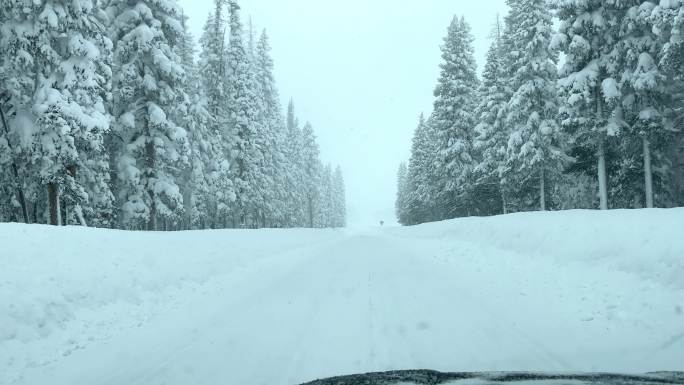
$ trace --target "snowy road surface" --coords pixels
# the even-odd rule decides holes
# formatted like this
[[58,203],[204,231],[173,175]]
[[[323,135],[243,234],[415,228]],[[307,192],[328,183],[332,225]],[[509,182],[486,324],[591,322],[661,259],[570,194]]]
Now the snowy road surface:
[[[395,228],[364,230],[215,232],[148,235],[73,229],[0,225],[0,242],[26,242],[0,258],[0,332],[0,384],[102,385],[293,384],[336,375],[392,369],[425,368],[447,371],[512,370],[637,372],[684,369],[684,241],[662,225],[684,228],[683,209],[638,214],[626,212],[605,216],[579,212],[553,215],[551,220],[531,213],[507,218],[454,221],[408,229]],[[607,227],[600,238],[595,227]]]

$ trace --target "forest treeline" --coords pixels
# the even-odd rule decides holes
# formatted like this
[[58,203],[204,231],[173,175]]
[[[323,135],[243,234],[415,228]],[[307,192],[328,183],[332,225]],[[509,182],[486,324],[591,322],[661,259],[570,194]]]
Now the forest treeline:
[[502,22],[496,20],[492,41],[481,77],[477,73],[471,30],[464,18],[454,17],[442,46],[442,62],[432,114],[420,118],[413,140],[410,161],[399,168],[396,208],[400,223],[407,225],[473,215],[493,215],[532,210],[595,209],[684,206],[684,136],[681,129],[684,118],[684,0],[589,0],[585,1],[545,0],[506,0],[510,10]]
[[64,0],[22,1],[0,0],[0,110],[3,114],[0,129],[0,221],[81,225],[126,229],[167,230],[215,228],[300,227],[338,227],[346,225],[345,190],[341,169],[322,164],[312,125],[299,123],[292,102],[285,117],[282,112],[274,77],[268,35],[244,27],[236,0],[215,0],[197,47],[187,27],[188,20],[175,0]]

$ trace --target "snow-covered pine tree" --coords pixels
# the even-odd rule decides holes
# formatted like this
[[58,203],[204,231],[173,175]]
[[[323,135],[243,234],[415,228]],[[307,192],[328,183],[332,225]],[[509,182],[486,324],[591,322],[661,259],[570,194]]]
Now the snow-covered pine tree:
[[549,48],[553,32],[553,21],[545,0],[508,0],[511,18],[507,18],[506,34],[513,47],[507,47],[511,56],[508,62],[512,76],[510,80],[512,91],[506,110],[506,123],[510,129],[507,154],[507,163],[511,170],[511,177],[521,186],[532,180],[538,180],[539,207],[542,211],[547,209],[546,199],[548,181],[553,179],[561,172],[563,157],[560,128],[557,122],[556,83],[557,73],[556,66],[557,54]]
[[306,211],[306,178],[304,172],[303,143],[303,134],[295,114],[295,110],[294,101],[289,101],[287,114],[285,144],[283,148],[286,154],[285,173],[286,186],[285,191],[287,195],[286,220],[286,227],[301,227],[306,226],[310,223]]
[[647,208],[654,208],[653,162],[659,160],[657,167],[660,171],[668,168],[662,161],[662,151],[672,138],[671,131],[667,129],[666,110],[668,106],[667,97],[667,81],[666,72],[662,70],[659,60],[662,49],[662,42],[654,32],[651,16],[657,6],[654,1],[635,1],[630,8],[626,11],[619,30],[619,65],[622,70],[621,79],[623,94],[622,104],[631,139],[641,142],[641,160],[644,177],[644,197],[643,202]]
[[334,217],[333,226],[339,228],[346,227],[347,223],[346,206],[346,191],[343,173],[341,167],[338,165],[335,170],[333,177],[333,197]]
[[200,42],[201,49],[198,64],[201,85],[208,114],[207,125],[205,129],[208,135],[207,139],[206,170],[207,183],[211,196],[206,202],[210,215],[207,226],[214,228],[226,227],[228,218],[236,198],[232,172],[232,152],[236,143],[235,133],[230,124],[228,114],[227,81],[228,61],[226,33],[228,29],[224,14],[227,0],[214,0],[214,12],[208,16]]
[[[498,17],[492,36],[492,42],[487,55],[479,93],[479,103],[475,111],[478,123],[475,128],[474,150],[476,151],[478,162],[474,170],[476,181],[477,195],[481,196],[480,200],[488,203],[485,213],[508,213],[507,196],[512,190],[507,178],[506,158],[509,135],[508,127],[505,122],[506,108],[510,95],[507,85],[508,79],[504,62],[505,52],[503,48],[502,33],[503,33]],[[498,201],[498,205],[493,204]]]
[[[672,121],[673,119],[678,126],[684,121],[684,103],[680,103],[684,98],[684,63],[684,0],[670,0],[666,1],[662,1],[653,8],[647,19],[652,26],[652,31],[659,37],[661,45],[660,60],[663,70],[668,77],[668,93],[671,97],[670,104]],[[639,16],[646,16],[640,12]]]
[[[21,178],[17,162],[18,154],[15,150],[15,146],[12,142],[7,116],[10,110],[9,105],[9,95],[0,89],[0,197],[0,222],[18,222],[31,223],[28,210],[28,204],[24,190],[24,182]],[[17,208],[21,208],[21,220],[17,212]],[[0,78],[0,85],[2,81]]]
[[[276,127],[271,117],[273,109],[268,105],[273,103],[271,90],[275,88],[272,73],[272,61],[269,56],[267,39],[264,47],[260,47],[264,52],[258,52],[257,46],[262,44],[261,40],[257,43],[252,23],[250,17],[248,36],[249,40],[247,45],[249,66],[250,86],[256,96],[256,109],[254,126],[256,127],[253,134],[254,154],[257,160],[253,172],[252,188],[255,192],[256,201],[252,209],[251,222],[251,227],[267,227],[275,209],[275,170],[274,153],[277,149]],[[267,87],[271,89],[267,91],[262,87]]]
[[321,176],[320,195],[316,223],[315,227],[320,228],[331,228],[335,227],[333,222],[334,216],[334,200],[333,195],[332,172],[332,168],[330,164],[321,165]]
[[[30,177],[30,142],[33,129],[30,112],[34,81],[37,75],[35,67],[31,65],[33,60],[32,52],[36,33],[26,33],[23,28],[24,22],[29,16],[22,13],[18,3],[7,0],[2,0],[0,4],[0,52],[4,53],[0,57],[0,113],[2,113],[0,124],[0,192],[0,221],[17,221],[20,216],[24,222],[31,223],[29,212],[30,198],[27,188],[36,186],[37,179]],[[21,114],[17,118],[17,107],[25,109],[23,120]],[[19,215],[17,208],[22,208]],[[25,13],[31,13],[28,8]]]
[[[68,61],[77,79],[65,86],[75,102],[83,107],[86,121],[80,125],[92,126],[86,129],[81,128],[76,136],[76,147],[79,153],[79,162],[71,167],[68,173],[71,178],[72,189],[65,189],[63,195],[64,219],[66,224],[76,224],[100,227],[110,227],[114,225],[114,204],[115,198],[110,189],[110,175],[109,156],[104,145],[110,130],[111,117],[108,110],[111,99],[112,61],[112,42],[104,32],[109,21],[100,1],[96,0],[80,4],[81,9],[74,12],[80,17],[75,26],[69,30],[70,39],[83,39],[88,41],[80,48],[74,48]],[[87,64],[83,57],[90,57],[91,62]],[[99,121],[99,125],[93,125],[93,120]],[[91,56],[97,52],[97,58]],[[91,43],[96,51],[92,51]]]
[[[7,124],[12,126],[8,141],[17,155],[12,161],[20,164],[24,175],[38,175],[34,183],[35,199],[43,199],[40,190],[47,190],[49,224],[62,224],[64,219],[73,223],[86,224],[83,208],[88,208],[90,213],[106,213],[112,198],[107,185],[107,164],[103,149],[104,136],[109,129],[110,121],[104,106],[111,72],[108,55],[112,43],[102,32],[103,15],[98,1],[88,0],[77,2],[53,0],[33,3],[6,2],[2,6],[6,20],[2,26],[2,72],[3,88],[9,92],[9,103],[14,109],[13,119]],[[15,141],[12,135],[18,135],[22,143]],[[101,194],[97,197],[90,197],[88,192]],[[62,212],[62,204],[68,212]]]
[[472,154],[473,129],[475,125],[474,113],[478,83],[471,30],[464,18],[454,17],[450,25],[442,47],[442,56],[441,73],[434,94],[436,98],[434,103],[433,124],[438,133],[441,147],[441,157],[439,167],[442,171],[442,178],[438,183],[443,194],[440,198],[440,210],[450,217],[471,215],[473,205],[471,193],[474,184],[472,173],[474,162]]
[[183,198],[178,185],[176,172],[178,166],[187,162],[188,145],[186,130],[172,120],[173,112],[185,98],[183,94],[185,75],[181,59],[172,49],[183,35],[180,10],[174,0],[140,0],[136,2],[114,2],[110,12],[113,17],[112,31],[115,47],[116,74],[114,84],[114,96],[117,133],[123,140],[117,161],[119,184],[119,196],[122,213],[122,226],[130,228],[159,229],[158,219],[162,219],[164,223],[171,223],[179,220],[183,210]]
[[187,131],[189,148],[188,161],[184,166],[180,174],[179,184],[183,198],[184,214],[180,229],[202,229],[207,227],[210,215],[208,203],[215,199],[212,195],[207,174],[208,166],[216,156],[210,143],[210,135],[207,131],[210,127],[210,117],[195,60],[195,51],[194,40],[187,26],[187,17],[183,14],[181,18],[183,33],[176,47],[177,52],[180,58],[186,77],[184,85],[184,92],[187,97],[173,113],[174,121],[182,122]]
[[304,191],[304,210],[306,214],[306,225],[311,228],[318,227],[316,222],[317,214],[321,208],[322,167],[319,159],[320,152],[319,147],[316,141],[316,137],[311,124],[307,122],[302,130],[301,156]]
[[[624,123],[619,101],[621,96],[617,46],[619,41],[619,27],[624,16],[624,2],[606,2],[602,0],[593,0],[582,2],[569,2],[561,0],[552,0],[551,4],[560,20],[559,30],[552,40],[552,48],[561,50],[566,56],[561,69],[559,83],[561,99],[561,123],[567,133],[571,135],[574,146],[573,154],[580,163],[595,159],[597,165],[600,205],[600,209],[608,210],[607,141],[616,137],[624,127]],[[577,155],[583,155],[585,159],[577,159]]]
[[226,40],[226,24],[224,17],[225,0],[214,0],[214,13],[210,14],[204,26],[204,30],[199,42],[201,47],[198,66],[201,77],[201,83],[207,98],[209,111],[212,115],[215,126],[218,126],[227,119],[218,119],[224,114],[225,104],[225,78],[227,69]]
[[213,149],[210,135],[207,129],[210,125],[210,116],[207,108],[206,101],[201,93],[193,92],[189,94],[190,101],[186,123],[190,148],[189,164],[185,171],[183,190],[185,213],[185,219],[184,228],[191,229],[206,229],[212,225],[212,216],[216,216],[210,210],[216,207],[216,198],[214,194],[210,167],[216,160],[217,155]]
[[395,204],[395,214],[397,218],[399,223],[403,224],[408,222],[407,219],[407,194],[408,170],[405,162],[401,162],[397,174],[397,194]]
[[654,32],[658,35],[662,45],[660,64],[667,77],[668,112],[667,116],[672,123],[672,127],[676,132],[670,146],[670,156],[671,162],[674,166],[671,187],[675,196],[672,205],[684,205],[684,0],[673,0],[671,1],[661,1],[659,5],[655,7],[650,17]]
[[260,104],[261,110],[259,114],[262,120],[262,125],[266,139],[265,148],[265,173],[268,178],[267,196],[265,198],[270,210],[267,226],[283,227],[287,222],[286,218],[288,194],[282,187],[286,185],[287,161],[285,127],[280,105],[279,96],[273,73],[274,64],[270,54],[271,49],[266,31],[264,29],[257,44],[255,56],[256,66],[256,74],[260,92]]
[[440,159],[439,152],[440,145],[438,134],[432,123],[431,119],[426,120],[422,114],[412,140],[411,157],[409,161],[406,188],[406,213],[404,225],[413,225],[445,218],[444,214],[438,212],[437,203],[437,198],[440,194],[438,180],[441,176],[440,171],[437,167]]
[[180,20],[182,32],[175,47],[175,50],[179,57],[183,66],[186,71],[186,79],[185,83],[187,89],[196,88],[199,86],[198,82],[195,59],[196,49],[194,40],[194,37],[190,31],[188,25],[189,17],[185,14],[184,10],[180,7]]
[[262,129],[259,125],[258,113],[259,111],[257,83],[244,41],[244,33],[239,14],[240,6],[234,1],[230,1],[230,35],[228,47],[228,77],[227,81],[228,113],[230,125],[236,137],[236,143],[232,153],[234,181],[236,189],[236,199],[234,220],[238,226],[243,227],[253,226],[260,208],[263,204],[262,198],[263,194],[259,191],[263,177],[261,173],[261,166],[263,162],[258,136]]

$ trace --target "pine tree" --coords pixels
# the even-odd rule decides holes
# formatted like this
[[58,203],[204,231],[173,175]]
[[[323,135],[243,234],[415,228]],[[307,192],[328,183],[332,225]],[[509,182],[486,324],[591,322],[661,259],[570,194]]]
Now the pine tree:
[[[21,219],[25,223],[30,223],[27,200],[24,191],[24,185],[19,172],[19,167],[17,163],[17,152],[15,152],[15,144],[12,143],[11,132],[7,117],[10,111],[9,96],[4,90],[0,89],[0,187],[0,221],[7,221],[18,222],[19,220],[15,208],[20,207],[22,216]],[[0,77],[0,85],[2,81]]]
[[198,66],[201,77],[201,83],[207,98],[209,111],[212,116],[212,122],[215,127],[211,130],[218,132],[220,126],[226,123],[225,113],[226,91],[225,80],[227,68],[226,41],[226,25],[223,14],[225,5],[225,0],[214,0],[214,13],[209,16],[205,24],[203,34],[200,40],[201,50]]
[[179,228],[186,229],[202,229],[208,227],[208,219],[212,215],[209,207],[215,207],[215,197],[212,193],[210,180],[208,173],[211,163],[217,156],[211,143],[210,125],[211,117],[208,110],[206,95],[203,91],[202,83],[195,60],[195,51],[194,40],[187,27],[187,16],[183,15],[181,19],[183,31],[177,49],[186,77],[184,92],[187,97],[173,113],[174,121],[180,121],[187,130],[189,147],[188,161],[181,173],[179,183],[183,197],[184,215],[183,223]]
[[302,131],[302,143],[301,162],[303,174],[304,196],[304,200],[307,226],[311,228],[318,227],[316,222],[317,214],[321,208],[321,196],[322,168],[319,157],[320,153],[318,145],[316,142],[316,137],[311,124],[307,122]]
[[210,134],[207,130],[211,119],[207,107],[206,102],[201,93],[193,92],[190,96],[190,103],[187,110],[186,126],[188,131],[188,139],[190,147],[189,164],[185,171],[183,189],[185,212],[185,229],[204,229],[208,227],[212,214],[211,210],[216,206],[216,198],[212,189],[212,179],[210,173],[210,168],[217,156],[211,145]]
[[166,223],[178,221],[183,210],[183,199],[175,175],[178,166],[187,163],[188,144],[186,130],[172,120],[173,112],[186,97],[183,92],[185,76],[180,57],[172,50],[183,34],[180,11],[174,0],[142,0],[134,4],[117,2],[111,12],[114,16],[112,35],[115,40],[115,64],[117,68],[114,85],[115,111],[117,118],[117,133],[123,140],[117,163],[120,187],[119,194],[124,226],[136,228],[143,226],[150,230],[158,230],[157,220],[161,218]]
[[331,228],[335,227],[333,222],[334,216],[334,203],[332,177],[332,169],[330,164],[321,165],[321,175],[320,179],[321,181],[319,202],[317,215],[318,217],[315,227],[320,228]]
[[337,166],[334,173],[332,181],[333,187],[333,210],[334,208],[333,227],[339,228],[346,227],[347,223],[346,206],[346,192],[344,179],[342,170],[340,166]]
[[[501,26],[497,18],[493,41],[487,54],[486,63],[482,76],[482,81],[479,93],[479,103],[475,111],[479,123],[475,128],[476,137],[474,143],[474,148],[478,155],[478,163],[475,168],[475,172],[478,196],[486,196],[486,201],[499,200],[502,211],[489,207],[490,212],[508,212],[507,197],[512,188],[507,177],[506,158],[509,134],[508,126],[505,122],[506,108],[510,95],[507,85],[508,78],[506,74]],[[500,199],[492,197],[492,191],[498,192]]]
[[278,112],[273,110],[279,106],[272,95],[277,95],[272,73],[273,66],[269,51],[267,37],[263,36],[257,44],[250,17],[248,49],[249,70],[251,87],[256,96],[256,111],[254,116],[256,129],[253,134],[254,154],[257,160],[253,172],[253,182],[256,200],[253,210],[252,227],[266,227],[277,206],[275,195],[276,170],[277,166],[274,159],[279,145],[277,136],[280,132],[280,125],[276,123],[274,119],[280,120]]
[[607,145],[609,140],[618,136],[624,127],[624,123],[619,101],[621,96],[618,62],[620,53],[617,48],[619,40],[618,27],[624,16],[624,5],[619,2],[606,2],[599,0],[593,0],[583,3],[577,3],[554,0],[552,4],[560,21],[559,30],[552,42],[553,47],[562,50],[565,54],[565,61],[561,69],[560,87],[562,124],[566,132],[571,134],[574,145],[573,156],[585,154],[587,159],[576,159],[578,163],[585,163],[588,159],[597,161],[600,208],[604,210],[608,209]]
[[397,195],[395,203],[395,214],[400,224],[408,224],[407,215],[408,214],[407,207],[407,193],[408,188],[407,184],[408,180],[408,170],[406,164],[402,162],[399,167],[397,174]]
[[233,151],[233,172],[237,198],[235,207],[238,224],[242,227],[253,226],[261,206],[263,205],[262,194],[258,191],[262,184],[263,177],[260,168],[263,163],[263,155],[260,150],[260,145],[258,136],[262,129],[259,125],[258,116],[258,93],[256,81],[243,38],[243,29],[239,14],[239,7],[236,2],[230,2],[230,32],[228,58],[228,78],[227,82],[228,112],[230,125],[236,137],[236,142]]
[[31,193],[36,190],[37,179],[27,177],[34,174],[31,169],[31,143],[34,130],[32,110],[34,91],[34,81],[38,79],[39,67],[33,65],[35,56],[40,54],[34,49],[37,38],[35,28],[30,29],[31,33],[27,33],[24,23],[36,23],[31,19],[33,8],[20,8],[21,4],[11,1],[0,1],[0,52],[4,53],[0,57],[0,109],[3,115],[0,130],[0,182],[3,198],[0,202],[2,215],[9,220],[17,220],[16,208],[20,206],[24,222],[30,222],[29,211],[30,200],[36,200]]
[[[620,78],[622,85],[622,104],[629,134],[633,140],[641,141],[644,188],[644,202],[646,208],[654,208],[653,162],[654,158],[662,158],[661,151],[672,138],[671,132],[667,128],[667,81],[666,72],[662,70],[659,61],[663,43],[653,31],[651,16],[657,5],[652,1],[632,1],[633,5],[626,11],[620,27],[618,49],[621,53],[619,57],[619,66],[623,71]],[[662,162],[658,162],[661,170],[667,168]]]
[[471,30],[465,19],[455,17],[452,21],[442,47],[442,56],[441,73],[435,92],[433,123],[438,133],[441,149],[441,162],[439,166],[443,174],[439,184],[443,193],[441,209],[450,216],[470,215],[472,206],[473,171],[474,163],[472,155],[473,129],[475,125],[475,118],[473,114],[478,83]]
[[670,145],[669,156],[670,162],[675,166],[672,175],[671,187],[674,195],[672,205],[679,206],[684,205],[684,131],[683,127],[684,119],[684,38],[684,0],[674,0],[666,2],[662,2],[654,8],[649,20],[653,26],[653,31],[658,35],[661,45],[660,60],[659,64],[667,77],[667,116],[675,133]]
[[270,54],[271,49],[265,29],[261,35],[257,44],[255,56],[257,81],[259,85],[260,95],[260,109],[259,116],[261,117],[265,140],[263,144],[264,148],[265,174],[269,183],[266,189],[267,194],[264,199],[268,204],[271,218],[269,222],[271,226],[284,226],[287,221],[286,217],[288,194],[282,187],[286,185],[287,161],[285,126],[281,111],[279,96],[273,73],[274,64]]
[[641,18],[647,16],[649,24],[652,25],[652,31],[658,36],[661,45],[659,54],[661,66],[667,77],[669,86],[667,91],[670,97],[668,106],[671,110],[670,117],[676,125],[681,125],[684,120],[684,84],[684,37],[684,0],[673,0],[669,1],[661,1],[659,5],[655,6],[649,14],[638,13]]
[[228,217],[236,199],[235,186],[233,182],[232,165],[232,152],[237,141],[229,121],[228,108],[228,86],[226,82],[228,67],[228,61],[226,33],[227,27],[224,14],[227,0],[214,0],[214,12],[209,17],[205,24],[203,34],[200,40],[201,48],[198,65],[204,103],[208,112],[206,130],[208,136],[205,149],[207,153],[205,156],[206,178],[210,196],[206,203],[212,218],[207,218],[208,226],[214,228],[226,227]]
[[512,93],[506,109],[506,123],[510,128],[507,155],[507,162],[514,179],[521,185],[535,176],[539,182],[539,208],[546,211],[547,180],[559,174],[562,168],[563,153],[561,147],[560,128],[556,120],[558,108],[556,101],[556,60],[557,54],[549,49],[552,33],[552,17],[544,0],[508,0],[510,16],[507,20],[506,33],[512,46],[507,47],[510,57],[508,61],[512,75],[510,82]]
[[436,167],[439,163],[439,147],[438,134],[430,119],[426,121],[423,115],[421,115],[412,141],[411,156],[408,167],[406,187],[406,219],[402,224],[413,225],[445,218],[443,214],[437,213],[437,197],[441,195],[439,180],[441,176],[440,170]]
[[[111,132],[111,117],[109,109],[111,98],[112,64],[113,54],[112,50],[113,46],[110,38],[102,33],[110,21],[101,6],[101,1],[93,1],[89,21],[88,28],[84,28],[82,32],[87,39],[93,43],[99,52],[98,59],[93,61],[90,73],[82,68],[76,67],[74,71],[82,76],[78,81],[81,85],[78,99],[79,104],[92,106],[90,115],[98,119],[107,118],[102,130],[90,131],[78,146],[80,162],[72,171],[77,185],[82,186],[86,195],[82,201],[74,201],[69,205],[65,205],[68,214],[66,223],[105,227],[111,227],[115,225],[115,198],[111,190],[110,165],[110,159],[105,147],[107,138]],[[82,6],[82,11],[86,10],[87,6]],[[83,86],[87,84],[92,86]]]
[[286,155],[285,174],[286,187],[285,190],[287,195],[286,222],[286,227],[299,227],[306,226],[310,223],[306,214],[305,206],[307,188],[306,179],[304,172],[305,168],[303,154],[303,134],[296,117],[294,103],[291,99],[288,107],[286,129],[286,135],[284,150]]

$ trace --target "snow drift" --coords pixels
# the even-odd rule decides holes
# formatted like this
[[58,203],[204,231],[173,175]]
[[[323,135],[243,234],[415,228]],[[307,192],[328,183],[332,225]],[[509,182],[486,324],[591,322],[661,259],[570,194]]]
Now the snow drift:
[[230,274],[237,276],[259,264],[293,263],[298,256],[298,251],[335,237],[336,231],[274,230],[248,231],[211,231],[172,233],[148,233],[73,227],[58,228],[40,225],[0,224],[0,348],[0,384],[4,384],[5,376],[21,373],[27,367],[41,366],[97,340],[108,338],[117,331],[138,326],[163,309],[178,304],[169,304],[183,296],[183,292],[199,290],[212,279]]
[[556,212],[513,214],[491,218],[470,218],[427,224],[413,228],[394,229],[399,234],[409,234],[414,237],[426,239],[458,240],[495,247],[503,250],[516,252],[528,256],[536,256],[567,263],[580,262],[594,264],[604,264],[609,268],[636,274],[659,283],[684,288],[684,209],[654,209],[650,210],[616,210],[607,212],[579,210]]

